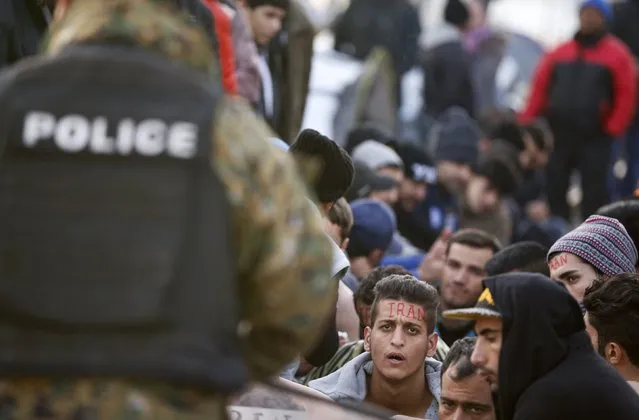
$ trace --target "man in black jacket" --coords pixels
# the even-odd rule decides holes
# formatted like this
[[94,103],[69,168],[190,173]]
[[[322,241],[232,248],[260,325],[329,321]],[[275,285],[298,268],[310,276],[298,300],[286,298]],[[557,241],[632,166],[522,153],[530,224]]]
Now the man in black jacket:
[[542,275],[529,273],[510,273],[488,278],[484,282],[485,289],[474,308],[446,311],[444,317],[476,321],[475,330],[478,338],[471,360],[483,373],[494,389],[499,389],[499,405],[503,420],[563,420],[567,419],[594,420],[605,418],[611,420],[635,420],[639,418],[639,398],[619,374],[594,352],[578,305],[564,287]]
[[464,48],[462,36],[470,21],[470,14],[468,9],[461,0],[448,0],[444,13],[444,25],[430,32],[426,40],[427,51],[423,65],[425,78],[424,91],[425,112],[432,118],[437,118],[452,106],[458,106],[464,109],[469,115],[473,115],[474,101],[471,68],[472,59],[469,52]]

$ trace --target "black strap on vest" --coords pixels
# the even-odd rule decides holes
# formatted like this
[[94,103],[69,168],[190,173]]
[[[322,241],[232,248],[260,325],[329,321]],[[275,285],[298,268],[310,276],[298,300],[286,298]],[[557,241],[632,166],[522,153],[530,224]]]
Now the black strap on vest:
[[0,139],[5,147],[0,163],[0,376],[100,376],[158,380],[231,393],[241,388],[247,378],[237,335],[239,304],[229,232],[230,216],[224,188],[210,164],[212,117],[219,94],[202,77],[157,55],[133,47],[74,46],[55,58],[40,58],[22,65],[8,80],[0,81]]

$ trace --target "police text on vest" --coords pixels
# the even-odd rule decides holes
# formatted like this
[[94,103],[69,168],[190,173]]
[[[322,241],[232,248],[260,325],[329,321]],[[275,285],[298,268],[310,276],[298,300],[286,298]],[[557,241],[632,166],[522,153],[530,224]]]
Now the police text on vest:
[[106,117],[98,116],[92,120],[82,115],[66,115],[58,119],[52,114],[45,112],[33,111],[26,114],[23,129],[23,143],[26,147],[33,148],[43,141],[52,140],[55,146],[64,152],[71,153],[86,151],[97,154],[109,154],[129,155],[135,152],[144,156],[158,156],[165,153],[173,158],[188,159],[193,158],[197,153],[198,125],[187,122],[175,122],[170,124],[158,119],[147,119],[137,122],[131,119],[123,119],[112,127]]

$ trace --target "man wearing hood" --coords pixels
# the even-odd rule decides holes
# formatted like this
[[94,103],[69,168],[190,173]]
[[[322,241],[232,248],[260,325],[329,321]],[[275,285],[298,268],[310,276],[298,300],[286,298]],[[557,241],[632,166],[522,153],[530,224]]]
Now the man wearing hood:
[[323,393],[338,402],[360,403],[365,402],[384,408],[398,414],[432,420],[438,420],[441,363],[431,358],[436,352],[438,337],[434,331],[437,317],[438,297],[436,289],[408,275],[391,275],[375,285],[375,300],[372,307],[371,318],[372,326],[365,329],[365,352],[349,362],[337,371],[326,377],[310,382],[308,386]]
[[579,306],[564,287],[542,275],[529,273],[510,273],[489,278],[484,281],[485,288],[475,307],[444,312],[444,317],[476,321],[475,329],[478,338],[471,360],[483,373],[494,389],[499,389],[499,406],[502,420],[542,419],[550,420],[581,419],[636,420],[639,416],[639,399],[619,374],[595,353],[587,334]]

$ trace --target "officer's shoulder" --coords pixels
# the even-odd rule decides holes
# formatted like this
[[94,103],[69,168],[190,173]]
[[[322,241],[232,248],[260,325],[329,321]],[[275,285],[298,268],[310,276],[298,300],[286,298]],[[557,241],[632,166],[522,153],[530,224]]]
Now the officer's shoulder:
[[0,72],[0,99],[5,99],[6,96],[10,94],[12,88],[20,81],[27,79],[34,70],[39,69],[51,62],[51,58],[47,56],[38,56],[26,57],[15,64],[6,68]]

